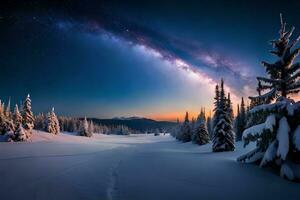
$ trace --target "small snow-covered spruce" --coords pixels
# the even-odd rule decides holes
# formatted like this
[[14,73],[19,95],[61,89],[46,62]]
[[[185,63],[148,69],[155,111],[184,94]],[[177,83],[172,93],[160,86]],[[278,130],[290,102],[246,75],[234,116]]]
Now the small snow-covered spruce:
[[53,107],[50,113],[48,113],[47,124],[47,130],[48,132],[53,134],[56,135],[60,133],[60,129],[59,122],[56,115],[54,111],[54,109]]
[[195,123],[193,130],[192,139],[193,143],[199,144],[200,145],[207,144],[209,141],[209,135],[207,130],[206,123],[205,110],[203,109],[201,109],[201,111]]
[[31,110],[31,102],[30,95],[28,94],[24,102],[23,107],[22,113],[23,121],[23,126],[25,130],[28,139],[29,138],[30,138],[32,134],[32,130],[34,127],[34,118],[33,114]]
[[20,112],[19,111],[17,103],[15,106],[13,117],[14,122],[17,128],[18,127],[19,127],[20,124],[22,124],[22,116]]
[[27,140],[27,136],[25,131],[22,125],[23,124],[19,124],[19,125],[16,131],[15,132],[16,139],[14,140],[19,141],[25,141]]
[[89,130],[89,126],[86,116],[82,122],[80,130],[80,135],[82,136],[91,137],[92,135],[92,134]]
[[17,103],[15,106],[14,113],[12,115],[13,127],[14,125],[14,130],[10,130],[8,133],[8,141],[17,141],[18,139],[16,134],[18,130],[20,125],[22,126],[22,117],[20,112],[19,111]]
[[[259,95],[255,97],[250,97],[252,109],[249,112],[249,118],[247,124],[248,128],[243,133],[243,139],[245,146],[252,141],[256,142],[256,149],[238,158],[238,161],[245,162],[252,162],[259,163],[261,167],[266,166],[272,166],[276,168],[280,171],[280,175],[290,180],[300,179],[294,172],[300,170],[300,164],[299,166],[300,156],[299,131],[300,113],[300,102],[295,103],[288,95],[297,94],[300,90],[300,63],[293,63],[300,52],[300,48],[294,48],[300,39],[300,35],[296,40],[292,41],[290,39],[294,30],[294,26],[289,30],[286,29],[286,24],[280,14],[281,26],[279,33],[280,35],[279,39],[271,41],[274,49],[270,52],[279,58],[275,63],[262,62],[269,77],[257,77],[258,82],[258,86],[257,90]],[[263,95],[261,92],[267,90]]]
[[92,120],[91,120],[89,124],[89,131],[90,133],[94,133],[94,124]]
[[177,139],[178,139],[183,142],[190,142],[191,140],[191,129],[189,119],[188,112],[186,112],[185,119],[180,129],[180,131],[178,135],[177,134]]
[[213,152],[228,151],[232,151],[235,149],[234,142],[234,134],[232,124],[232,110],[231,106],[230,95],[228,97],[230,98],[225,98],[224,83],[222,78],[221,83],[221,89],[217,84],[216,86],[215,107],[214,111],[215,111],[214,115],[213,128]]

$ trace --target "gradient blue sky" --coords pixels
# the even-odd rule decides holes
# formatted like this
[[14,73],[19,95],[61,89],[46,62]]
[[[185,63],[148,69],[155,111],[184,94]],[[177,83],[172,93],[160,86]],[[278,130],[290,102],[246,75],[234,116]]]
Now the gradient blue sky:
[[235,104],[242,96],[246,97],[253,94],[256,85],[255,76],[265,74],[260,64],[261,60],[275,60],[268,52],[271,47],[267,42],[277,36],[279,24],[279,12],[283,13],[289,25],[294,25],[298,34],[300,27],[299,17],[300,3],[293,1],[283,3],[272,1],[208,1],[81,1],[11,1],[0,7],[0,56],[1,75],[0,98],[6,100],[10,95],[14,104],[29,93],[32,97],[34,112],[46,112],[53,106],[59,114],[71,116],[83,116],[105,118],[120,116],[141,116],[172,120],[183,115],[186,110],[196,114],[202,105],[211,110],[215,85],[223,76],[227,90],[231,92]]

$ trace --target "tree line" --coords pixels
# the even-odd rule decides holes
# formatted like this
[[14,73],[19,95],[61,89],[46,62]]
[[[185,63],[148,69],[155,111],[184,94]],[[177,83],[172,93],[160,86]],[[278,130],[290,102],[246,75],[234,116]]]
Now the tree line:
[[35,116],[32,111],[30,95],[29,94],[21,105],[16,104],[12,112],[9,98],[7,105],[0,100],[0,135],[4,135],[6,141],[25,141],[30,140],[33,132],[33,129],[45,131],[52,134],[57,135],[61,132],[74,132],[81,136],[92,137],[94,133],[107,134],[113,134],[122,135],[137,134],[141,132],[131,129],[124,125],[116,125],[106,126],[108,125],[95,124],[93,120],[89,120],[85,117],[86,118],[77,118],[61,116],[57,116],[53,107],[47,114],[41,113]]

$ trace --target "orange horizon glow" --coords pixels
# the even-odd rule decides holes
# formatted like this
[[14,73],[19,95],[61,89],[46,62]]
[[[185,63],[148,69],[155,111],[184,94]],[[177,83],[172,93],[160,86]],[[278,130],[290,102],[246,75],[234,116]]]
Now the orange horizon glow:
[[[189,110],[183,111],[169,112],[157,114],[155,114],[147,116],[149,118],[159,121],[167,121],[176,122],[178,118],[180,122],[183,122],[185,117],[185,113],[188,112],[189,114],[189,119],[191,122],[192,118],[195,118],[196,119],[200,112],[200,108],[199,110]],[[212,118],[214,112],[213,111],[214,108],[212,104],[212,107],[204,107],[206,112],[206,117],[210,116],[210,114]],[[240,106],[240,102],[235,102],[232,104],[234,115],[235,117],[237,114],[237,107],[238,103]],[[290,98],[294,100],[295,101],[300,101],[300,95],[290,95]],[[251,102],[249,100],[244,98],[246,106]]]
[[[194,111],[196,110],[190,111],[186,110],[188,111],[175,112],[164,113],[160,114],[150,115],[148,117],[155,120],[160,121],[169,121],[176,122],[178,118],[180,122],[184,121],[185,115],[186,112],[190,113],[189,114],[189,119],[191,122],[192,118],[196,119],[198,116],[200,112],[201,111]],[[211,109],[206,108],[206,116],[208,116],[210,115],[210,111]],[[211,116],[213,113],[213,111],[211,111]]]
[[[158,121],[167,121],[176,122],[178,118],[180,122],[183,122],[185,117],[185,113],[188,112],[189,114],[189,119],[191,122],[192,118],[196,119],[200,113],[201,108],[200,106],[199,110],[189,110],[183,111],[185,110],[178,111],[161,113],[157,114],[148,115],[145,117]],[[214,109],[213,102],[211,107],[203,107],[205,110],[206,117],[210,116],[212,117],[214,113],[213,110]],[[241,103],[239,102],[234,102],[232,105],[234,116],[238,115],[237,114],[237,105]],[[249,101],[245,100],[246,107],[250,102]]]

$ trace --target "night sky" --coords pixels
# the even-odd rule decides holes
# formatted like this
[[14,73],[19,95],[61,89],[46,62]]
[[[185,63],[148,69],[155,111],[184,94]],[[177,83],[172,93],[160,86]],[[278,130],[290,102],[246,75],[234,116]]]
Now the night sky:
[[0,99],[7,100],[10,96],[13,103],[17,103],[29,93],[31,94],[34,113],[45,112],[54,106],[58,114],[73,116],[83,116],[105,118],[120,116],[142,116],[162,120],[172,120],[188,111],[195,115],[202,105],[211,110],[215,85],[223,76],[227,89],[231,94],[235,104],[242,96],[246,97],[254,93],[256,84],[255,76],[264,74],[264,68],[259,64],[261,60],[274,61],[274,57],[267,52],[272,48],[267,41],[277,37],[280,24],[278,13],[282,13],[288,24],[296,27],[295,35],[300,34],[300,1],[217,1],[213,0],[203,1],[89,1],[0,1]]

